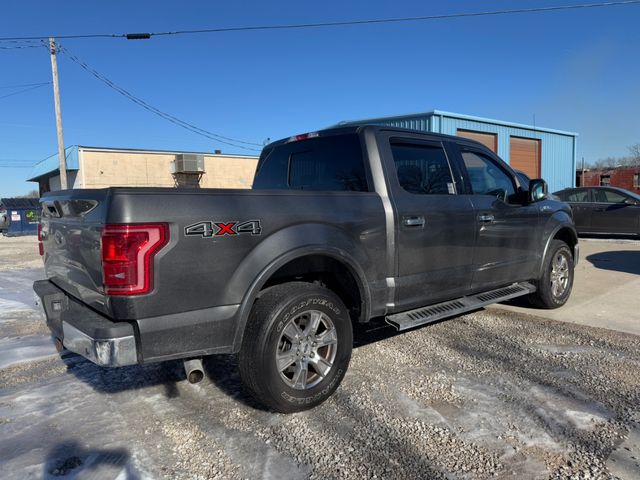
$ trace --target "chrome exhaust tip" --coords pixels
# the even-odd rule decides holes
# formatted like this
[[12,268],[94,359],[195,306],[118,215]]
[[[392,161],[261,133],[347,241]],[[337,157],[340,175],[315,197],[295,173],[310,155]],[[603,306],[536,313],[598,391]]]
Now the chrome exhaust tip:
[[204,371],[201,358],[195,358],[193,359],[184,360],[184,367],[188,382],[192,384],[198,383],[203,380],[204,376]]

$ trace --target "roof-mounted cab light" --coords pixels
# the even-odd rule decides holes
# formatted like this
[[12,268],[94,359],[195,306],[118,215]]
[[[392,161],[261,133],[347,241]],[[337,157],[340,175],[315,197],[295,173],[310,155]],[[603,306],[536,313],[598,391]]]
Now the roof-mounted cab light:
[[317,132],[308,132],[310,133],[306,133],[293,136],[288,139],[287,143],[295,142],[296,141],[305,140],[311,138],[319,137],[319,133]]

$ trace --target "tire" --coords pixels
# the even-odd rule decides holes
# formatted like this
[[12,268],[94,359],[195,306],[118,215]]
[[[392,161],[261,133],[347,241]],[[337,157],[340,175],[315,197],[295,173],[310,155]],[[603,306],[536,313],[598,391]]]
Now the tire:
[[300,282],[293,282],[268,288],[255,303],[248,319],[239,356],[239,370],[244,385],[254,398],[269,408],[278,412],[291,413],[310,409],[325,401],[339,387],[348,367],[352,349],[352,327],[348,311],[339,297],[331,291],[318,285]]
[[528,297],[530,303],[535,307],[547,309],[554,309],[563,306],[567,301],[570,295],[572,289],[574,278],[574,262],[572,253],[569,247],[565,242],[558,240],[552,240],[546,257],[544,261],[543,272],[541,278],[536,282],[537,291],[532,294]]

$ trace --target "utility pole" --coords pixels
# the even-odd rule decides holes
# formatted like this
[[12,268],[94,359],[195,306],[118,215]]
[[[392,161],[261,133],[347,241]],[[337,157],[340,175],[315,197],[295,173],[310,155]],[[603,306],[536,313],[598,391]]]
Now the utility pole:
[[59,90],[58,74],[56,54],[56,45],[54,37],[50,37],[49,42],[53,83],[54,103],[55,108],[56,124],[58,146],[60,181],[61,189],[63,190],[67,189],[67,176],[66,161],[64,143],[63,131]]

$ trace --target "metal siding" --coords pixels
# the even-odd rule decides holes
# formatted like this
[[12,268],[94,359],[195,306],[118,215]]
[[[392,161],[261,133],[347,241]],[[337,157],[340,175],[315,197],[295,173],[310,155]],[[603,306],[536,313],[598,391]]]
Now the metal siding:
[[391,117],[387,119],[379,119],[367,123],[374,125],[386,126],[416,130],[429,132],[429,122],[430,120],[428,116],[417,116],[415,117],[407,117],[399,118]]
[[574,141],[576,137],[539,131],[532,129],[519,128],[450,117],[443,117],[442,121],[443,125],[442,134],[456,135],[458,129],[473,130],[481,132],[496,133],[498,137],[498,155],[509,164],[510,156],[510,137],[515,136],[541,140],[541,167],[542,177],[548,182],[550,191],[556,191],[574,185],[575,177]]

